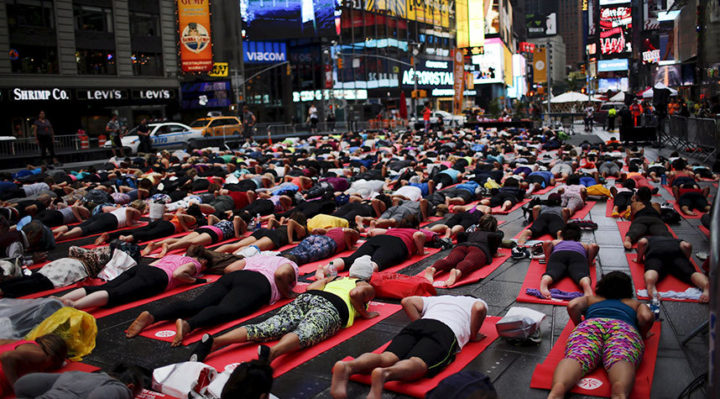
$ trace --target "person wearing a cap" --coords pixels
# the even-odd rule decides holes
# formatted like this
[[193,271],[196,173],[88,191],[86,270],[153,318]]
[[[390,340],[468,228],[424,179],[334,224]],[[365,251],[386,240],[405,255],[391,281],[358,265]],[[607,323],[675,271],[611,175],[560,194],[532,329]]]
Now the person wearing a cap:
[[279,340],[272,348],[261,344],[258,348],[259,359],[271,362],[279,356],[312,346],[333,336],[344,328],[351,327],[358,316],[368,319],[379,316],[377,312],[367,311],[368,304],[375,296],[375,290],[367,281],[372,277],[372,268],[362,264],[350,268],[348,277],[330,277],[319,280],[309,285],[306,292],[297,296],[294,301],[284,306],[272,317],[260,323],[243,326],[215,338],[206,334],[194,350],[190,360],[203,361],[211,352],[231,344],[242,343],[249,341],[260,342]]
[[391,380],[412,381],[427,377],[433,377],[453,361],[455,356],[468,342],[481,340],[486,337],[479,332],[487,314],[487,304],[483,300],[468,296],[448,296],[426,297],[416,296],[404,298],[401,303],[411,322],[398,333],[382,353],[366,353],[350,361],[338,361],[333,368],[332,384],[330,392],[333,398],[347,398],[347,381],[352,374],[371,374],[371,388],[368,398],[381,398],[384,383]]

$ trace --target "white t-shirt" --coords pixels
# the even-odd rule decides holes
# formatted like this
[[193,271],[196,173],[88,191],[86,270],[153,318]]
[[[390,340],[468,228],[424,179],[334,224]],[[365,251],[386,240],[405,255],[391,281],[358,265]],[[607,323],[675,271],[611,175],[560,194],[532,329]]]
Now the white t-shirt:
[[468,296],[458,296],[444,295],[446,296],[427,297],[423,297],[423,305],[422,318],[437,320],[447,325],[455,334],[460,348],[464,347],[469,341],[471,334],[471,314],[473,305],[478,301],[487,307],[486,301]]
[[395,191],[393,195],[401,196],[407,198],[412,201],[416,202],[422,200],[422,191],[419,187],[413,186],[404,186],[399,189]]

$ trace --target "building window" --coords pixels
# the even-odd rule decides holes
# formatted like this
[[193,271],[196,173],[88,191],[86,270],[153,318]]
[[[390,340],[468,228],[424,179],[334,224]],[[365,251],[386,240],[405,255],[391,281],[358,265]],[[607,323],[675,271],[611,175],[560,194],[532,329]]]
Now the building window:
[[131,60],[133,68],[133,74],[137,76],[141,75],[152,76],[162,76],[163,71],[162,58],[162,54],[156,53],[136,53],[131,56]]
[[157,37],[160,35],[159,22],[159,15],[146,13],[134,12],[130,12],[130,30],[133,37]]
[[79,74],[102,75],[112,75],[116,74],[116,65],[114,52],[100,50],[86,49],[77,49],[76,54],[76,59]]
[[75,30],[83,32],[98,32],[113,33],[113,17],[112,8],[98,7],[83,5],[77,5],[74,7],[75,25]]
[[6,0],[6,5],[9,40],[9,50],[12,72],[17,73],[28,73],[51,74],[58,73],[58,65],[53,0]]

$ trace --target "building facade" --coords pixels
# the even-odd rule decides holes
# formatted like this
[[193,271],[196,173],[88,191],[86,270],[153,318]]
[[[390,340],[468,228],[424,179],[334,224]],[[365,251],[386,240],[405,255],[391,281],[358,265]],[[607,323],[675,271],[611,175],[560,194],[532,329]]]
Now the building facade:
[[28,135],[30,123],[40,110],[47,110],[47,116],[55,126],[56,134],[74,134],[79,128],[94,135],[102,133],[111,113],[117,112],[125,123],[133,126],[141,117],[166,118],[178,112],[178,89],[175,2],[168,0],[37,0],[32,2],[20,0],[5,0],[0,3],[0,95],[4,104],[0,113],[0,135]]
[[573,70],[579,69],[579,65],[584,62],[585,55],[585,48],[583,28],[582,7],[583,0],[558,0],[558,34],[563,37],[566,48],[566,65]]

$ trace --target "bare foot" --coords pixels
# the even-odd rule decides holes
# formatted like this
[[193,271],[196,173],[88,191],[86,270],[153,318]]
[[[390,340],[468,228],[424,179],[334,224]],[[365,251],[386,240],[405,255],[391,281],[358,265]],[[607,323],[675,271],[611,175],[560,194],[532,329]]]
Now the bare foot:
[[136,336],[146,327],[154,323],[154,317],[147,311],[143,311],[133,322],[126,331],[126,338],[132,338]]
[[126,235],[128,236],[122,235],[117,238],[121,241],[128,242],[132,242],[133,240],[133,236],[131,235]]
[[697,214],[694,211],[690,210],[686,211],[684,211],[685,214],[690,216],[694,216]]
[[109,235],[108,233],[103,233],[95,240],[94,245],[96,245],[97,246],[107,242]]
[[449,276],[447,280],[446,281],[446,285],[447,287],[451,287],[453,285],[460,279],[462,274],[460,270],[456,269],[452,269],[449,274]]
[[171,345],[173,347],[177,347],[181,345],[185,334],[190,333],[190,326],[188,322],[182,319],[177,319],[176,324],[176,334]]
[[72,300],[61,297],[54,297],[58,300],[63,303],[64,306],[74,308],[75,306],[75,302]]
[[631,250],[633,245],[630,239],[626,237],[623,242],[623,245],[626,250]]
[[345,362],[338,361],[334,366],[332,370],[332,380],[330,392],[331,396],[335,399],[347,399],[347,383],[350,376],[350,371]]
[[369,393],[366,399],[381,399],[382,395],[383,388],[386,377],[385,370],[381,368],[377,368],[372,371],[371,378],[371,388]]
[[158,255],[161,259],[163,257],[167,254],[168,250],[168,245],[165,243],[163,243],[161,247],[161,250]]
[[316,280],[320,280],[325,278],[326,269],[326,266],[319,266],[315,274],[315,276]]
[[703,303],[708,303],[709,301],[709,288],[706,288],[702,293],[699,299],[700,302]]
[[146,256],[153,252],[155,248],[156,243],[154,242],[149,242],[145,248],[141,251],[141,255]]
[[434,279],[434,276],[436,272],[436,270],[434,267],[430,266],[425,269],[424,277],[431,283],[433,283]]
[[551,293],[550,293],[549,289],[545,287],[541,287],[540,290],[541,295],[546,299],[552,299]]

